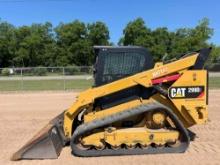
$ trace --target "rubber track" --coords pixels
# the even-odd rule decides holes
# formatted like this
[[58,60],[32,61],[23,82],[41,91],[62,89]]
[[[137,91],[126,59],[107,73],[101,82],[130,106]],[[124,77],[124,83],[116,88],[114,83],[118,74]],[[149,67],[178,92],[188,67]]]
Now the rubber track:
[[[190,140],[187,129],[186,129],[175,114],[167,107],[159,103],[151,103],[149,104],[143,105],[133,108],[129,109],[125,111],[114,114],[110,116],[95,120],[91,122],[83,124],[77,127],[77,128],[74,132],[72,137],[70,141],[70,143],[72,150],[72,154],[83,157],[91,157],[106,156],[127,155],[153,154],[162,153],[180,153],[185,152],[188,147]],[[95,129],[102,127],[121,120],[148,112],[160,109],[163,109],[173,121],[178,131],[181,132],[181,144],[177,147],[174,148],[170,147],[163,147],[157,148],[149,146],[147,149],[137,148],[130,150],[123,148],[116,150],[114,150],[110,148],[104,148],[106,149],[100,151],[95,149],[83,150],[82,150],[76,146],[79,142],[79,138]]]

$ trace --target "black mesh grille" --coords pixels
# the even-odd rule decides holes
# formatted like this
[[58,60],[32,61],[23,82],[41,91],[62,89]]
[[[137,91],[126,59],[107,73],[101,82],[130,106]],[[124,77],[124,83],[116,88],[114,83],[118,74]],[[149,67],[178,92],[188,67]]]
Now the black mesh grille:
[[95,82],[95,86],[99,86],[128,76],[149,69],[153,67],[152,57],[150,55],[144,48],[110,48],[106,49],[100,49],[98,52],[98,58],[96,66]]
[[[141,68],[143,68],[145,59],[144,56],[141,55],[136,53],[130,52],[115,52],[115,53],[111,55],[107,55],[105,59],[104,58],[105,64],[104,71],[104,75],[108,75],[108,74],[112,75],[117,74],[124,75],[128,75],[137,72],[141,71]],[[115,67],[116,66],[118,67]]]

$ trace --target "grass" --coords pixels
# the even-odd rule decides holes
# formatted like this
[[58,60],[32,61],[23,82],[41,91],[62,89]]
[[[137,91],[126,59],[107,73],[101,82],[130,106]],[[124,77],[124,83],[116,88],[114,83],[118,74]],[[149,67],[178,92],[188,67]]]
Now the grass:
[[[67,90],[83,90],[88,88],[92,86],[93,82],[93,80],[77,79],[75,80],[65,80],[65,86],[64,84],[64,80],[25,80],[22,85],[22,81],[18,80],[1,80],[0,83],[0,91],[22,91],[20,90],[29,91],[33,91],[52,90],[64,90],[64,88]],[[220,77],[210,77],[209,80],[209,85],[210,89],[213,89],[220,88]]]
[[209,86],[211,89],[216,88],[220,88],[220,77],[210,77],[209,80]]
[[64,87],[66,90],[75,89],[82,90],[91,87],[93,83],[93,80],[77,79],[78,80],[65,80],[65,82],[64,84],[64,80],[25,80],[22,85],[22,81],[18,80],[4,80],[0,81],[0,91],[17,91],[24,90],[28,91],[28,90],[32,91],[51,90],[64,90]]

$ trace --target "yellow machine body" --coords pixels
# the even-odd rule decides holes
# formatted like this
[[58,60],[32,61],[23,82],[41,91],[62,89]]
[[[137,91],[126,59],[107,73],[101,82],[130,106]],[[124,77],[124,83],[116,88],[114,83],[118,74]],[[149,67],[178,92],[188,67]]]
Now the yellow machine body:
[[[80,93],[73,105],[58,117],[51,121],[50,123],[39,137],[35,138],[13,155],[12,160],[29,159],[38,159],[45,158],[40,149],[49,144],[55,147],[51,148],[56,151],[56,156],[49,154],[48,158],[57,158],[63,146],[70,142],[73,154],[79,156],[94,156],[117,155],[135,154],[156,153],[161,153],[184,152],[188,146],[190,135],[188,128],[194,125],[206,123],[208,118],[208,112],[207,108],[208,102],[208,83],[207,71],[201,68],[201,61],[204,62],[204,57],[201,58],[201,52],[194,52],[177,60],[167,63],[158,62],[152,68],[117,80],[97,87],[93,87]],[[143,90],[152,89],[152,93],[150,97],[144,98],[140,97],[123,102],[103,109],[96,105],[96,100],[98,99],[136,86],[143,86]],[[206,49],[207,55],[210,50]],[[38,153],[34,152],[37,147]],[[122,125],[126,122],[126,126]]]
[[[107,84],[97,88],[92,88],[85,91],[80,94],[77,99],[75,103],[65,112],[64,117],[64,131],[66,136],[70,138],[73,132],[72,128],[73,122],[79,111],[84,108],[89,108],[93,103],[95,99],[136,85],[139,84],[146,87],[149,87],[153,85],[151,80],[160,77],[174,73],[178,73],[181,74],[181,78],[176,81],[171,87],[180,86],[204,86],[204,94],[201,98],[195,99],[172,99],[168,100],[160,95],[155,96],[149,99],[150,101],[154,101],[153,100],[161,102],[166,105],[172,107],[178,117],[181,118],[183,123],[187,127],[197,124],[205,123],[208,117],[207,112],[206,98],[207,92],[206,86],[207,80],[207,70],[189,70],[187,69],[194,65],[197,58],[199,54],[195,54],[191,56],[175,62],[164,65],[157,66],[151,70],[146,71],[142,72],[130,77],[119,80],[109,84]],[[143,100],[139,101],[133,101],[120,105],[120,108],[115,107],[98,112],[92,112],[92,114],[89,114],[90,118],[95,119],[98,117],[104,117],[116,112],[122,111],[142,103]],[[91,121],[89,117],[85,116],[86,120]]]

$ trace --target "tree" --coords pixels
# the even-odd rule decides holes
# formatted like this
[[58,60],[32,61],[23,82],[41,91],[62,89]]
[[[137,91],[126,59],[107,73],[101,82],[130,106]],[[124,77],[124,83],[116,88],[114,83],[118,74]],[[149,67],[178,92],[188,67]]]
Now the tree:
[[209,38],[210,39],[213,34],[213,28],[212,30],[209,26],[209,20],[206,18],[205,18],[198,22],[200,23],[194,28],[183,28],[177,29],[173,38],[173,41],[171,46],[172,48],[171,56],[176,56],[174,55],[180,54],[184,52],[193,51],[198,50],[205,47],[209,47],[211,45],[207,42]]
[[[64,63],[62,65],[74,64],[79,65],[87,65],[89,64],[90,54],[87,38],[87,30],[86,25],[82,22],[81,22],[77,20],[67,24],[61,24],[54,30],[57,34],[57,44],[59,48],[59,51],[60,55],[59,55],[57,60],[62,59]],[[61,61],[57,61],[58,64]]]
[[167,53],[169,58],[173,58],[180,54],[185,53],[189,51],[193,51],[198,50],[202,48],[210,46],[207,41],[213,34],[213,30],[209,26],[209,20],[206,18],[202,19],[199,23],[195,28],[180,28],[173,32],[169,30],[165,27],[158,28],[154,30],[151,29],[146,26],[142,18],[138,18],[133,21],[129,22],[123,31],[123,36],[118,43],[121,45],[136,45],[146,47],[150,51],[153,56],[154,60],[157,61],[161,59]]
[[0,67],[5,67],[13,65],[12,59],[14,58],[15,54],[15,36],[14,32],[15,28],[14,26],[6,22],[4,22],[0,20]]
[[158,28],[152,31],[151,35],[152,35],[153,44],[152,45],[150,48],[150,52],[153,54],[155,61],[161,60],[161,59],[163,56],[168,54],[171,53],[172,49],[171,45],[172,41],[172,33],[170,33],[166,27],[161,27],[163,28]]
[[[92,23],[86,24],[78,20],[65,24],[61,23],[54,29],[51,23],[47,22],[42,24],[34,24],[27,26],[16,27],[4,21],[0,21],[0,67],[21,66],[59,66],[82,65],[92,65],[94,62],[94,58],[93,45],[114,45],[109,42],[109,30],[105,23],[99,21]],[[213,34],[213,30],[209,26],[209,20],[205,18],[199,21],[198,25],[193,28],[180,28],[174,31],[170,31],[165,27],[161,27],[154,29],[149,29],[142,18],[137,18],[136,20],[130,21],[124,29],[123,34],[118,44],[121,45],[134,45],[146,47],[151,53],[155,61],[160,60],[164,55],[168,55],[169,59],[178,57],[178,55],[190,51],[194,51],[206,47],[212,46],[213,50],[211,54],[211,58],[210,62],[217,62],[220,58],[220,47],[213,44],[209,44],[208,41]]]
[[71,64],[80,65],[92,65],[94,62],[94,55],[92,46],[95,45],[107,45],[109,44],[108,39],[109,41],[109,32],[107,27],[104,23],[100,22],[93,23],[86,26],[83,22],[77,20],[67,24],[60,24],[55,30],[55,31],[57,35],[57,43],[59,51],[57,58],[57,64],[62,65],[73,65]]
[[15,51],[16,57],[13,59],[18,65],[23,66],[21,65],[28,66],[40,66],[38,65],[49,66],[52,61],[54,61],[50,58],[53,58],[55,51],[56,47],[55,42],[53,38],[52,24],[48,22],[44,24],[33,24],[30,26],[23,26],[17,29],[16,29],[15,33],[16,39],[16,53]]
[[110,45],[109,40],[110,39],[109,35],[109,31],[107,26],[102,22],[98,22],[100,21],[90,24],[87,25],[88,33],[88,39],[87,44],[90,44],[86,46],[89,46],[91,48],[88,53],[90,54],[89,59],[89,64],[92,65],[94,64],[95,59],[95,55],[92,48],[95,45]]
[[96,23],[89,24],[87,25],[88,31],[88,38],[90,41],[92,45],[109,45],[109,31],[107,26],[102,22],[94,22]]
[[129,22],[123,31],[123,37],[120,39],[119,44],[126,45],[139,45],[143,46],[144,45],[149,45],[149,47],[152,43],[151,30],[145,26],[145,23],[142,18],[138,18],[133,21]]
[[155,30],[154,31],[147,27],[145,24],[144,20],[142,18],[138,18],[133,21],[129,22],[123,31],[123,37],[120,39],[119,44],[122,45],[134,45],[146,47],[146,48],[153,54],[154,60],[158,61],[157,60],[162,57],[160,56],[166,54],[169,49],[168,45],[170,44],[170,36],[167,28],[158,28]]
[[220,46],[218,46],[212,45],[211,59],[211,61],[209,62],[216,63],[220,63]]

